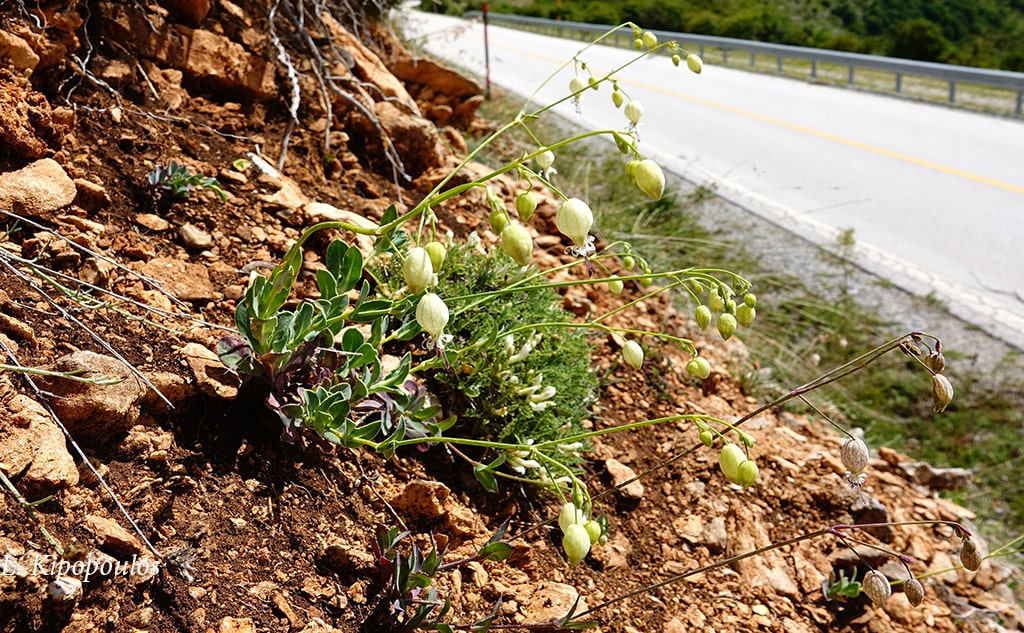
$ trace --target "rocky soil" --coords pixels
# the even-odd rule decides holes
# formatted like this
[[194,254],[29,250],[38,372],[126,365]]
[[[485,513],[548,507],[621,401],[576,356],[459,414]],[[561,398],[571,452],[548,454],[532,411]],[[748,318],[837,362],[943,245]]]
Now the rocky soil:
[[[7,364],[125,379],[105,387],[5,370],[0,376],[0,467],[27,501],[43,500],[28,513],[9,490],[0,499],[0,631],[401,631],[384,598],[372,544],[378,526],[408,528],[418,544],[447,543],[451,560],[470,555],[508,518],[516,552],[507,561],[476,563],[436,578],[439,594],[451,599],[450,623],[466,626],[496,610],[496,626],[543,624],[561,616],[579,599],[603,631],[1020,631],[1024,618],[1013,595],[1015,571],[999,559],[988,559],[976,574],[957,569],[958,540],[949,526],[920,525],[859,530],[856,537],[911,557],[926,587],[926,601],[915,610],[898,594],[879,610],[863,596],[844,602],[826,600],[821,587],[831,574],[877,567],[896,581],[906,576],[897,561],[824,535],[606,604],[611,598],[799,534],[852,522],[971,521],[971,512],[937,496],[937,490],[964,483],[958,473],[941,472],[880,447],[863,490],[852,490],[843,482],[838,437],[820,423],[769,410],[743,427],[756,437],[761,479],[751,490],[734,489],[718,472],[716,452],[701,448],[691,425],[671,424],[606,437],[594,447],[589,480],[598,493],[676,456],[682,457],[606,497],[612,528],[610,541],[574,569],[561,557],[557,530],[537,525],[554,518],[557,504],[534,490],[510,487],[490,495],[445,451],[399,453],[395,458],[281,442],[280,424],[253,390],[219,364],[212,347],[232,326],[232,311],[251,273],[280,258],[304,226],[324,218],[373,223],[390,204],[408,209],[457,163],[469,137],[488,126],[474,117],[482,98],[478,84],[403,51],[392,34],[342,7],[331,18],[311,2],[196,2],[96,2],[85,6],[0,4],[0,338]],[[685,412],[735,419],[758,406],[723,369],[697,384],[682,371],[685,360],[672,348],[653,355],[641,373],[619,364],[619,340],[599,338],[594,371],[608,377],[592,421],[597,428]],[[706,336],[662,301],[647,301],[622,319],[693,338],[717,368],[744,348]],[[171,160],[220,181],[227,200],[204,188],[179,201],[151,189],[146,175]],[[469,195],[435,212],[459,238],[476,229],[491,244],[483,198]],[[533,226],[540,265],[560,262],[563,248],[552,227],[555,205],[546,201]],[[569,310],[606,306],[612,296],[577,290],[564,294]],[[512,181],[494,185],[511,203]],[[304,265],[315,270],[320,257],[312,247]]]

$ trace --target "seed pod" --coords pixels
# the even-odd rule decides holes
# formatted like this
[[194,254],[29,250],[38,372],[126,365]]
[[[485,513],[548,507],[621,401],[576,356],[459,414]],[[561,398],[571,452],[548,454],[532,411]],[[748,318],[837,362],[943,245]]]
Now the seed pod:
[[556,215],[556,225],[560,232],[570,238],[575,245],[580,246],[585,245],[594,220],[592,211],[585,202],[577,198],[570,198],[562,203]]
[[653,32],[649,31],[645,31],[642,36],[642,41],[643,45],[650,49],[652,49],[656,47],[658,43],[658,38]]
[[636,184],[637,175],[637,171],[640,161],[635,159],[627,162],[625,166],[625,174],[628,183],[632,185]]
[[625,343],[622,352],[624,360],[635,369],[640,369],[643,363],[644,357],[644,352],[641,346],[636,341],[630,340]]
[[560,529],[565,533],[569,525],[581,523],[584,519],[582,511],[578,509],[572,500],[564,504],[560,512],[558,521]]
[[620,90],[616,89],[612,92],[612,101],[615,108],[620,108],[624,100],[624,94]]
[[432,241],[424,247],[431,261],[433,271],[439,271],[441,268],[446,258],[447,252],[447,248],[440,242],[436,241]]
[[923,601],[925,593],[922,583],[916,578],[911,578],[904,583],[903,591],[906,597],[911,606],[918,607]]
[[588,87],[588,83],[582,76],[576,75],[571,79],[569,87],[571,93],[575,94],[580,92]]
[[585,526],[577,523],[568,525],[564,533],[562,541],[562,545],[570,564],[574,566],[581,562],[588,555],[591,543],[589,534]]
[[681,58],[679,54],[674,54],[671,56],[671,60],[674,66],[677,67],[679,66],[681,62]]
[[739,467],[744,461],[748,461],[745,453],[741,447],[731,442],[726,442],[721,451],[719,461],[720,468],[729,481],[736,482],[739,477]]
[[973,536],[963,539],[960,555],[960,560],[963,567],[968,570],[974,572],[978,570],[982,564],[983,558],[978,540]]
[[850,438],[846,440],[841,449],[841,459],[843,464],[849,472],[854,476],[861,474],[866,470],[869,460],[869,451],[867,445],[860,438]]
[[519,224],[510,224],[501,232],[501,244],[504,252],[521,266],[525,266],[529,264],[532,256],[533,245],[532,238],[526,228]]
[[591,545],[597,544],[600,540],[602,533],[602,528],[599,522],[593,519],[588,521],[584,526],[589,536]]
[[725,308],[725,302],[722,297],[717,288],[713,288],[709,294],[709,298],[708,305],[713,312],[722,312]]
[[418,294],[424,290],[432,283],[434,273],[432,263],[429,255],[425,249],[420,247],[416,247],[409,250],[403,265],[403,276],[409,291],[413,294]]
[[933,351],[924,358],[924,364],[933,372],[937,374],[943,373],[946,363],[944,356],[941,352]]
[[637,167],[636,176],[636,183],[639,189],[654,201],[661,198],[664,192],[665,184],[665,176],[660,166],[654,161],[650,159],[643,159]]
[[555,157],[551,150],[546,150],[536,156],[535,161],[540,170],[544,171],[550,168],[553,164]]
[[687,363],[686,369],[688,373],[702,380],[706,379],[709,377],[711,369],[710,364],[705,358],[698,356]]
[[507,212],[500,210],[495,210],[490,213],[488,217],[489,224],[492,230],[496,235],[500,235],[509,223],[509,218]]
[[449,310],[443,300],[436,293],[426,293],[417,304],[416,313],[416,320],[422,329],[435,339],[441,337],[449,319]]
[[749,459],[744,461],[739,465],[738,474],[735,482],[744,488],[748,488],[754,484],[758,478],[759,470],[755,462]]
[[714,442],[714,435],[710,430],[706,429],[699,433],[699,438],[702,443],[707,447],[711,447]]
[[702,304],[695,309],[695,320],[699,328],[703,331],[709,327],[712,317],[711,309],[706,305]]
[[743,302],[752,308],[756,308],[757,298],[755,294],[751,293],[745,293],[743,297]]
[[718,330],[724,341],[727,340],[734,334],[737,327],[737,318],[733,315],[728,313],[724,313],[718,316],[717,325]]
[[891,585],[887,578],[880,572],[876,570],[870,570],[864,577],[862,584],[862,591],[869,597],[876,607],[883,607],[886,603],[891,595]]
[[949,380],[943,374],[932,374],[933,388],[932,392],[933,398],[933,412],[938,413],[943,412],[952,400],[954,395],[953,388]]
[[623,282],[619,279],[615,278],[608,282],[609,291],[616,295],[620,295],[624,288]]
[[627,254],[622,257],[621,261],[622,265],[625,270],[630,271],[634,268],[636,264],[635,259],[633,256]]
[[642,103],[636,100],[632,100],[627,103],[624,111],[627,118],[633,125],[637,125],[642,117],[644,110]]
[[691,53],[687,56],[686,60],[688,69],[692,72],[696,74],[701,74],[703,65],[702,59],[696,54]]
[[745,303],[738,305],[735,314],[738,324],[744,327],[749,327],[753,322],[756,316],[756,309]]
[[538,196],[532,191],[525,191],[517,196],[516,201],[516,209],[519,216],[522,221],[528,221],[538,206]]

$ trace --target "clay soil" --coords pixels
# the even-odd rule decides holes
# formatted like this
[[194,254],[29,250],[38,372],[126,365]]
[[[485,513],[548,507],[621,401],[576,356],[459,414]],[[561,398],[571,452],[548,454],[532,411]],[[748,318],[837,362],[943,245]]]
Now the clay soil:
[[[497,493],[484,492],[464,464],[442,449],[402,452],[390,460],[366,451],[328,450],[306,438],[284,443],[279,420],[264,407],[264,394],[221,369],[196,361],[196,344],[209,350],[232,326],[232,314],[256,262],[275,262],[313,216],[308,206],[281,201],[289,187],[250,166],[238,171],[231,163],[258,150],[274,164],[287,134],[290,142],[282,173],[304,201],[316,200],[374,221],[392,202],[409,209],[485,122],[447,117],[466,99],[406,82],[426,118],[406,125],[432,130],[444,152],[429,155],[396,137],[408,178],[397,188],[377,136],[350,110],[333,113],[333,155],[323,151],[324,115],[310,79],[298,123],[288,136],[290,83],[267,38],[267,5],[247,2],[239,15],[220,2],[197,23],[145,3],[124,3],[163,21],[160,27],[195,26],[237,44],[220,63],[236,67],[233,51],[256,51],[271,66],[269,94],[256,83],[231,85],[165,66],[96,22],[99,12],[36,12],[49,26],[39,30],[22,3],[8,3],[2,23],[41,55],[34,73],[0,70],[0,120],[5,121],[0,174],[52,157],[76,183],[77,199],[54,210],[11,209],[32,222],[2,218],[6,251],[168,312],[149,315],[128,303],[85,309],[15,263],[0,274],[4,340],[22,365],[45,368],[78,349],[112,355],[81,328],[86,325],[164,392],[173,408],[149,391],[113,425],[96,430],[87,412],[71,433],[110,488],[105,490],[77,457],[78,483],[32,490],[6,455],[5,472],[30,500],[53,494],[34,511],[71,560],[161,561],[157,573],[92,578],[71,603],[48,598],[46,574],[0,575],[0,631],[402,631],[387,599],[371,544],[381,526],[409,529],[411,542],[448,544],[448,561],[471,555],[507,519],[515,553],[506,561],[475,563],[435,578],[439,594],[452,600],[447,622],[465,627],[495,611],[495,626],[544,625],[566,613],[578,595],[602,631],[893,631],[1018,630],[1018,612],[1008,585],[1012,570],[989,560],[976,575],[956,569],[959,541],[949,526],[880,527],[851,535],[915,559],[910,569],[924,577],[927,596],[920,608],[910,608],[898,585],[885,608],[876,608],[864,597],[829,602],[821,591],[829,574],[865,572],[871,564],[898,581],[906,576],[895,559],[824,536],[716,568],[603,607],[605,601],[714,562],[831,525],[893,521],[970,521],[972,514],[913,482],[903,466],[909,459],[882,449],[862,491],[843,482],[838,436],[819,422],[772,410],[755,417],[743,427],[755,437],[760,480],[747,491],[729,485],[717,468],[717,451],[701,448],[692,424],[673,423],[601,438],[590,457],[587,478],[594,494],[612,487],[618,461],[638,474],[672,459],[633,486],[602,498],[611,526],[610,541],[577,567],[569,567],[558,546],[557,501],[537,489],[504,484]],[[744,354],[742,343],[705,335],[663,301],[649,301],[627,316],[631,323],[692,337],[717,369],[703,384],[687,378],[682,355],[668,347],[650,354],[642,372],[619,363],[619,340],[595,337],[594,371],[606,378],[592,420],[596,428],[682,413],[702,413],[732,421],[759,406],[723,368]],[[22,506],[8,493],[0,497],[0,548],[17,557],[54,553]],[[147,173],[171,160],[218,179],[229,197],[226,202],[207,189],[176,200],[147,186]],[[387,66],[407,57],[381,27],[352,24],[351,56],[377,55]],[[481,227],[488,210],[477,197],[437,210],[442,221],[460,237]],[[542,262],[563,258],[550,202],[541,205],[534,228]],[[566,307],[607,310],[623,300],[607,293],[575,291],[565,295]],[[5,372],[3,391],[8,406],[17,395],[46,402],[54,397],[33,390],[21,375]],[[180,299],[172,301],[128,271],[149,273]],[[76,71],[70,55],[87,55],[98,84]],[[156,552],[141,541],[113,502],[116,497]],[[124,268],[69,247],[53,234],[66,237]],[[305,262],[313,270],[326,240],[315,240]],[[381,98],[367,88],[356,97]]]

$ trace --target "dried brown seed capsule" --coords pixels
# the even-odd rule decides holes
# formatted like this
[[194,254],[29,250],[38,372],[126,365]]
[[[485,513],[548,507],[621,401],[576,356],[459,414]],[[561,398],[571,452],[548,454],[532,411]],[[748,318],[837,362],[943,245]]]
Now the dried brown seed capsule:
[[862,582],[862,587],[863,591],[872,601],[877,607],[881,607],[885,605],[891,595],[891,586],[887,578],[880,572],[876,570],[871,570],[865,576]]
[[862,473],[866,470],[869,459],[869,451],[867,446],[860,438],[849,438],[843,445],[841,451],[841,458],[843,464],[852,475],[858,475]]
[[946,363],[944,356],[941,352],[933,351],[924,358],[924,362],[927,367],[936,374],[940,374],[944,370]]
[[960,561],[964,568],[972,572],[976,571],[980,568],[983,558],[978,540],[973,536],[963,539],[960,555]]
[[917,578],[912,578],[904,583],[904,593],[908,601],[912,606],[917,607],[923,602],[924,596],[924,588],[921,582]]
[[938,374],[932,374],[933,386],[933,408],[934,412],[939,413],[943,412],[952,400],[954,395],[953,387],[950,382],[944,375]]

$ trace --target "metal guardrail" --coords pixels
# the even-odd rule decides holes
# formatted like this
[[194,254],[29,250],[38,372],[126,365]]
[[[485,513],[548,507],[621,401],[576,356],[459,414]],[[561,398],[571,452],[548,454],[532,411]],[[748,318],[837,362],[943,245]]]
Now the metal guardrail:
[[[948,103],[957,104],[957,83],[963,83],[1014,91],[1016,95],[1014,114],[1020,118],[1024,104],[1024,73],[995,70],[885,57],[814,48],[791,46],[713,36],[653,30],[660,40],[675,40],[690,50],[695,46],[703,58],[706,48],[719,49],[726,63],[731,52],[748,53],[752,67],[758,55],[776,57],[777,72],[782,73],[785,59],[796,59],[810,62],[810,79],[818,78],[818,64],[829,64],[847,67],[847,84],[855,85],[856,69],[871,69],[894,74],[894,92],[904,96],[904,77],[923,77],[948,82]],[[609,31],[609,26],[504,14],[488,13],[489,22],[577,40],[590,41]],[[608,44],[616,46],[632,46],[633,36],[627,29],[615,33],[605,40]],[[464,17],[477,18],[482,17],[481,11],[469,11]]]

